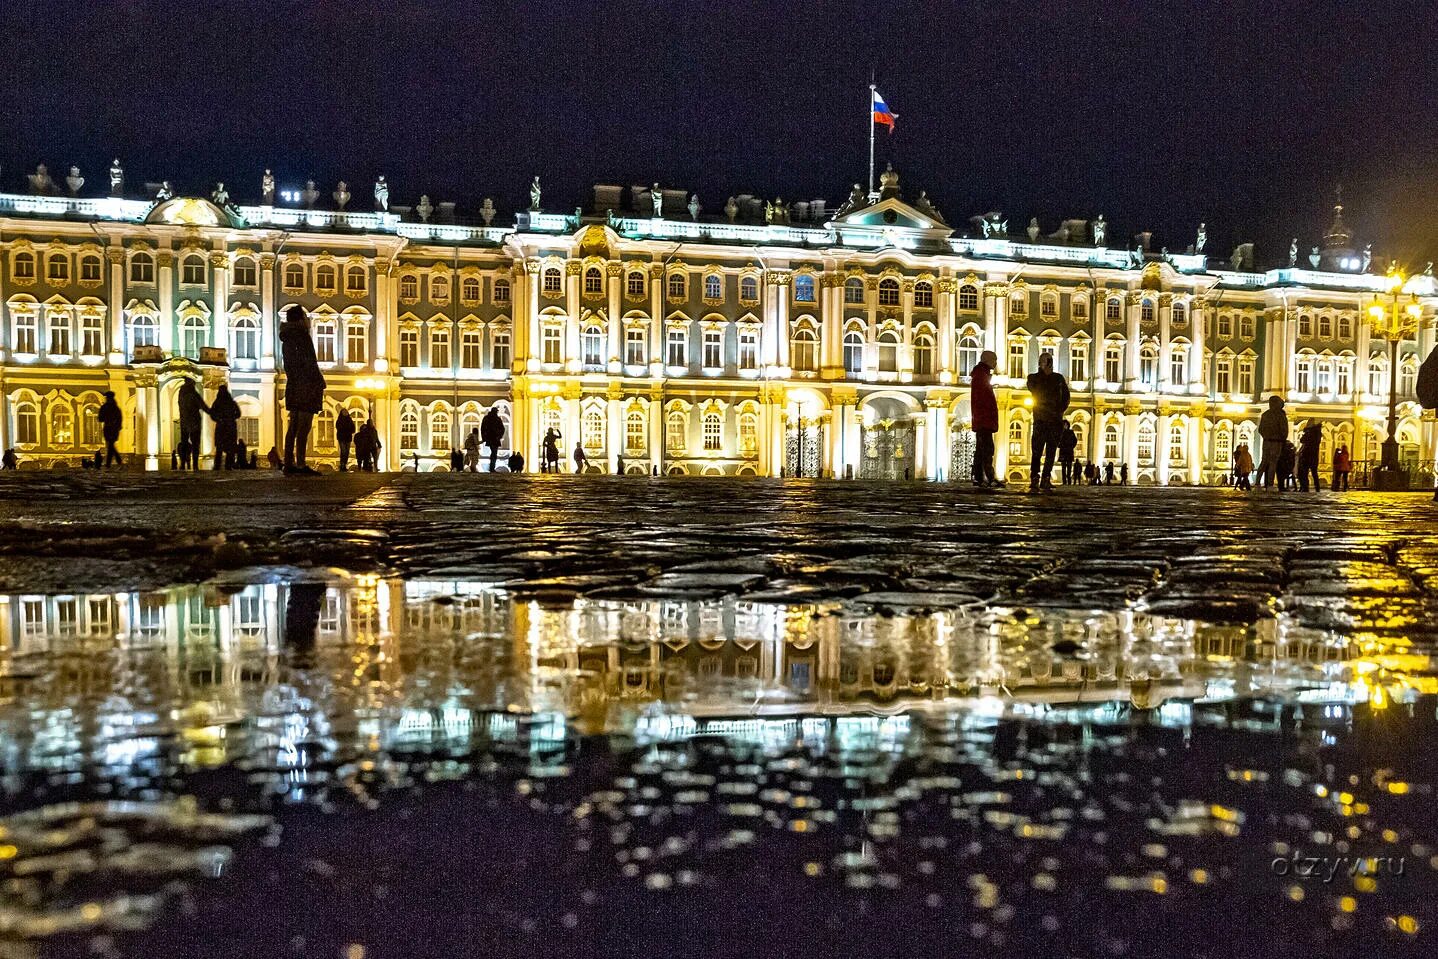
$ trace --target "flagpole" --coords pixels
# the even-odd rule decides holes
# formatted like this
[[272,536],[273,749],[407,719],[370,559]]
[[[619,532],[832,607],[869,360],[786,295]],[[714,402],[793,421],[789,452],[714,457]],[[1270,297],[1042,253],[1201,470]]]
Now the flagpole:
[[870,102],[868,110],[869,144],[868,193],[871,197],[874,192],[874,162],[875,148],[874,143],[875,139],[874,130],[874,107],[876,86],[872,79],[869,86],[870,94]]

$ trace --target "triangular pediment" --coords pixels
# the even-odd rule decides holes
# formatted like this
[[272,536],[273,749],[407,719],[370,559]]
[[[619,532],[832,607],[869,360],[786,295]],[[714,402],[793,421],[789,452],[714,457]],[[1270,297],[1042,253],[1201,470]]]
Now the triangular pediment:
[[876,230],[897,229],[930,232],[947,235],[952,232],[950,227],[934,217],[925,214],[897,197],[890,197],[877,202],[842,214],[834,218],[833,225],[840,228],[856,228]]

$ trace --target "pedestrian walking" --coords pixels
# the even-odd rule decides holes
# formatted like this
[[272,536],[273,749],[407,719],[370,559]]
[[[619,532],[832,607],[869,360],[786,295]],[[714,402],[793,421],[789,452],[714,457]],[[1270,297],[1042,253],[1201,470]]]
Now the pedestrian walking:
[[1115,481],[1115,474],[1114,465],[1111,461],[1104,464],[1104,485],[1112,485]]
[[984,351],[970,373],[971,381],[971,407],[972,429],[975,435],[975,449],[972,470],[974,486],[989,487],[997,485],[994,464],[995,447],[994,440],[998,427],[998,407],[991,380],[998,360],[994,351]]
[[0,469],[11,470],[18,470],[18,460],[14,448],[7,448],[0,457]]
[[1126,462],[1121,464],[1119,474],[1120,478],[1119,482],[1121,486],[1127,486],[1129,483],[1129,467]]
[[481,442],[490,449],[489,470],[492,473],[496,471],[498,453],[504,439],[505,431],[503,421],[495,407],[491,407],[482,420],[480,428]]
[[284,441],[284,471],[292,475],[318,475],[317,471],[307,466],[307,447],[314,416],[322,410],[326,382],[319,368],[305,310],[296,304],[287,309],[279,331],[286,382],[285,389],[285,407],[289,415]]
[[1075,481],[1075,451],[1077,444],[1077,435],[1066,419],[1063,423],[1062,432],[1059,442],[1059,455],[1061,466],[1061,477],[1062,485],[1072,485]]
[[481,443],[481,437],[479,427],[473,427],[465,440],[465,460],[464,467],[471,472],[478,472]]
[[449,456],[449,465],[450,471],[455,473],[462,472],[464,468],[464,453],[459,447],[451,448]]
[[209,412],[209,407],[196,388],[194,379],[185,378],[182,382],[177,395],[178,418],[180,433],[179,447],[187,451],[180,456],[182,469],[190,468],[198,469],[201,443],[202,414]]
[[588,467],[588,461],[581,442],[576,442],[573,452],[573,457],[575,465],[575,471],[578,475],[584,473]]
[[1277,467],[1279,478],[1279,490],[1291,490],[1296,489],[1295,467],[1296,463],[1296,447],[1291,441],[1285,440],[1282,445]]
[[215,424],[214,431],[214,460],[213,469],[236,469],[235,446],[238,441],[238,424],[241,414],[240,408],[225,385],[220,385],[217,390],[215,398],[208,406],[208,413]]
[[1054,370],[1052,353],[1040,353],[1038,371],[1028,376],[1027,387],[1033,400],[1030,492],[1052,490],[1051,471],[1063,431],[1063,415],[1070,401],[1070,392],[1065,378]]
[[1337,491],[1348,491],[1352,467],[1351,456],[1346,445],[1339,445],[1335,452],[1333,462],[1333,477],[1332,490]]
[[107,468],[112,465],[124,465],[116,446],[122,430],[123,414],[113,391],[106,390],[104,394],[105,400],[98,411],[97,417],[102,429],[102,435],[106,446],[104,464]]
[[548,472],[555,473],[559,472],[559,465],[560,459],[559,444],[562,438],[561,434],[557,429],[550,427],[545,433],[542,444],[542,472]]
[[1239,444],[1233,455],[1233,463],[1232,467],[1235,487],[1246,491],[1251,491],[1251,477],[1254,467],[1252,455],[1247,444]]
[[335,434],[339,452],[338,471],[347,472],[348,464],[356,428],[353,417],[347,408],[341,407],[335,416]]
[[1275,478],[1284,475],[1279,472],[1279,460],[1284,450],[1284,444],[1288,441],[1289,427],[1287,416],[1284,411],[1285,403],[1280,396],[1270,396],[1267,409],[1260,418],[1258,431],[1262,442],[1260,463],[1258,468],[1262,487],[1269,488]]
[[1297,458],[1298,466],[1298,487],[1300,491],[1308,491],[1310,479],[1315,493],[1321,490],[1318,470],[1322,437],[1322,425],[1314,422],[1301,431]]

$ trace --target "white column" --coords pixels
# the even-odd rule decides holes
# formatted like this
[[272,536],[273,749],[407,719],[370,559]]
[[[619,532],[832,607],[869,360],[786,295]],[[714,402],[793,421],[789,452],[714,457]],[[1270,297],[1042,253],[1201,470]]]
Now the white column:
[[158,269],[157,279],[159,298],[159,345],[165,353],[174,353],[175,345],[174,328],[175,324],[174,309],[174,253],[168,250],[162,250],[157,253]]
[[955,305],[957,282],[953,277],[943,277],[938,280],[938,364],[939,382],[944,383],[953,383],[968,371],[955,370]]
[[1188,360],[1188,394],[1196,396],[1206,395],[1209,390],[1203,372],[1203,360],[1206,347],[1206,328],[1207,316],[1196,300],[1190,301],[1188,313],[1192,335],[1192,347]]
[[620,293],[620,266],[616,261],[606,264],[608,317],[608,370],[610,374],[616,375],[622,372],[624,351],[622,313]]
[[1161,412],[1157,418],[1156,431],[1156,480],[1159,485],[1167,485],[1169,477],[1169,465],[1171,453],[1170,445],[1170,425],[1171,417],[1168,412]]
[[213,252],[209,258],[213,273],[214,299],[212,318],[212,345],[229,350],[229,258],[224,252]]
[[395,305],[392,301],[394,285],[390,275],[391,263],[387,260],[378,260],[375,266],[375,301],[376,311],[374,325],[374,343],[373,356],[374,368],[379,374],[388,372],[392,364],[390,355],[391,345],[395,339],[395,333],[391,328],[396,321],[396,312]]
[[1156,372],[1156,388],[1159,393],[1168,393],[1171,387],[1169,363],[1169,350],[1171,343],[1171,315],[1172,311],[1171,294],[1160,294],[1158,303],[1159,317],[1159,351],[1158,368]]
[[[262,253],[259,257],[261,266],[260,369],[270,371],[275,369],[275,350],[277,344],[275,270],[276,256],[272,253]],[[269,403],[274,404],[273,378],[271,377]]]
[[565,349],[564,357],[566,372],[579,371],[582,360],[580,322],[581,309],[580,300],[580,262],[571,260],[565,263],[566,302]]
[[124,323],[125,288],[124,263],[124,251],[116,247],[111,247],[106,250],[110,273],[109,308],[109,364],[114,365],[121,365],[126,362],[125,349],[126,341]]
[[[663,376],[667,359],[665,355],[665,345],[667,330],[664,313],[663,294],[663,267],[657,263],[650,266],[650,281],[649,285],[651,325],[650,364],[651,376]],[[693,332],[691,327],[686,333]],[[626,279],[621,276],[621,283]]]
[[[1200,485],[1203,480],[1203,469],[1207,447],[1204,433],[1205,417],[1201,408],[1196,408],[1190,413],[1187,458],[1189,473],[1188,481],[1192,485]],[[1215,464],[1223,468],[1228,464]]]
[[1129,391],[1137,391],[1141,389],[1139,362],[1139,356],[1141,332],[1141,296],[1136,293],[1130,293],[1126,304],[1127,318],[1124,381],[1124,388]]

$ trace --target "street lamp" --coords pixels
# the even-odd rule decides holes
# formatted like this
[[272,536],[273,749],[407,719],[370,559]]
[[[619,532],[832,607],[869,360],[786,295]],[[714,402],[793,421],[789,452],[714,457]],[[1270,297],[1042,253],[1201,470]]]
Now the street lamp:
[[1403,489],[1407,487],[1407,477],[1400,471],[1397,435],[1397,411],[1398,344],[1411,332],[1415,332],[1422,317],[1422,309],[1415,294],[1407,290],[1407,279],[1401,272],[1394,270],[1388,274],[1388,305],[1376,302],[1368,309],[1373,334],[1389,341],[1389,396],[1387,416],[1387,437],[1382,445],[1380,466],[1374,477],[1373,488],[1386,490]]

